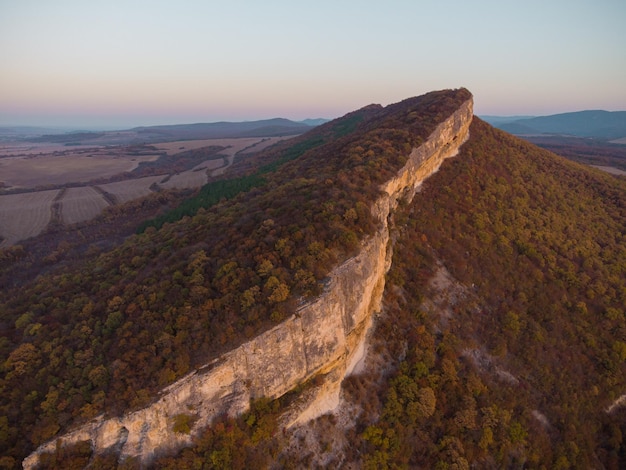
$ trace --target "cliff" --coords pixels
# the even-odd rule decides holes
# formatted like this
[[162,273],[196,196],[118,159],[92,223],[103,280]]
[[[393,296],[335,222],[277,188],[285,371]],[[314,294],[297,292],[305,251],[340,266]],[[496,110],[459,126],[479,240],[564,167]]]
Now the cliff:
[[[41,453],[53,451],[59,443],[91,442],[95,452],[113,449],[120,453],[121,458],[135,456],[145,463],[156,453],[188,445],[194,432],[210,424],[214,417],[223,413],[234,415],[244,412],[252,399],[264,396],[274,398],[282,395],[297,385],[314,377],[323,376],[320,386],[310,392],[306,403],[300,403],[283,419],[286,426],[304,422],[333,409],[338,402],[341,380],[354,369],[362,353],[373,314],[379,310],[385,283],[385,275],[390,266],[392,254],[389,232],[389,221],[400,200],[411,199],[421,182],[437,170],[444,159],[455,155],[468,136],[472,115],[472,101],[468,100],[434,130],[425,143],[411,151],[406,165],[382,187],[383,193],[372,209],[378,221],[378,229],[375,234],[364,241],[358,254],[335,269],[323,294],[312,302],[303,306],[284,322],[197,370],[163,390],[159,399],[150,406],[117,418],[100,417],[63,436],[46,443],[23,461],[24,468],[34,468]],[[173,431],[175,416],[182,413],[195,416],[195,422],[190,436]]]

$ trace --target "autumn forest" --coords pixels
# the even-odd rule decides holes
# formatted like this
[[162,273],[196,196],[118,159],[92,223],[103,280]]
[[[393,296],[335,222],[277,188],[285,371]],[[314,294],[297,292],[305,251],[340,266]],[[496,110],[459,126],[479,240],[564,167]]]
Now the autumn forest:
[[[475,117],[460,155],[448,160],[392,218],[393,258],[386,280],[382,309],[372,328],[366,369],[343,380],[342,397],[354,413],[349,426],[335,415],[324,415],[306,426],[318,439],[313,446],[296,431],[280,429],[280,415],[309,383],[274,401],[260,399],[241,417],[220,417],[177,454],[155,456],[153,468],[438,468],[618,468],[626,466],[626,408],[614,405],[626,390],[626,180],[576,163],[496,129]],[[403,166],[412,148],[418,147],[441,121],[472,96],[465,89],[431,93],[386,107],[368,106],[238,162],[226,174],[194,192],[156,194],[116,208],[73,232],[55,234],[55,249],[36,248],[37,240],[0,250],[0,467],[15,468],[40,444],[100,414],[114,416],[150,404],[158,391],[201,365],[287,318],[301,303],[322,293],[330,270],[355,254],[376,228],[371,209],[381,186]],[[140,468],[132,458],[120,462],[114,454],[94,455],[88,442],[41,457],[41,468]],[[189,433],[193,418],[183,413],[175,419],[176,432]]]

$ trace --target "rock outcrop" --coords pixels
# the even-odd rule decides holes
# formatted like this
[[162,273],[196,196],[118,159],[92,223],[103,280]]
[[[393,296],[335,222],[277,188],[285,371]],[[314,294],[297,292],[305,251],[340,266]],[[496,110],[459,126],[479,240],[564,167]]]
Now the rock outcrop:
[[[96,453],[114,449],[123,458],[134,456],[147,463],[155,454],[190,444],[193,433],[208,425],[219,414],[237,415],[247,410],[251,399],[262,397],[279,397],[301,383],[317,376],[323,376],[322,384],[309,393],[307,402],[293,408],[283,420],[286,426],[302,423],[333,409],[339,401],[340,384],[344,377],[352,372],[361,357],[373,315],[380,307],[385,283],[385,275],[391,265],[392,251],[389,230],[389,219],[401,199],[410,199],[423,181],[438,169],[443,160],[455,154],[468,137],[473,103],[469,99],[430,135],[427,141],[412,151],[405,166],[381,188],[384,193],[372,209],[380,223],[377,232],[363,242],[358,254],[332,271],[330,282],[321,296],[302,307],[284,322],[176,382],[162,391],[159,399],[148,407],[116,418],[100,417],[70,432],[43,445],[23,461],[24,468],[34,468],[41,453],[54,451],[56,445],[90,441]],[[193,415],[195,420],[191,435],[173,431],[175,417],[181,414]]]

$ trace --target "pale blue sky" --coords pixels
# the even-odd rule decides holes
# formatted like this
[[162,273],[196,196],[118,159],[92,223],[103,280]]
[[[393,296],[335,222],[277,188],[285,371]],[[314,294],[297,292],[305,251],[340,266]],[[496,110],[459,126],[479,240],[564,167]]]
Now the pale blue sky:
[[585,109],[626,110],[626,0],[523,0],[511,1],[413,0],[307,0],[219,0],[145,0],[0,0],[0,124],[111,126],[285,117],[293,119],[312,117],[336,117],[371,103],[387,104],[436,89],[466,87],[474,94],[476,114],[546,114]]

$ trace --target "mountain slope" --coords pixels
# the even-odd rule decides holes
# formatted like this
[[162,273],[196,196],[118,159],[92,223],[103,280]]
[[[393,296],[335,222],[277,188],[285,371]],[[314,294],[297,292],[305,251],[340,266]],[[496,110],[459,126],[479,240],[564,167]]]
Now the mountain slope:
[[474,118],[470,139],[457,157],[445,163],[437,174],[431,177],[402,214],[395,214],[396,238],[392,267],[387,277],[383,311],[375,326],[363,371],[343,381],[343,402],[334,414],[288,432],[279,432],[279,403],[266,404],[237,421],[222,421],[197,440],[197,447],[157,461],[154,468],[179,468],[197,461],[225,461],[233,468],[244,468],[252,462],[277,462],[277,468],[323,467],[383,468],[396,466],[414,468],[623,468],[626,461],[624,438],[626,408],[612,405],[626,392],[626,289],[626,184],[611,177],[570,162],[499,131]]
[[[458,157],[445,163],[437,174],[429,179],[404,215],[396,217],[398,236],[385,293],[385,311],[377,325],[370,349],[369,368],[345,384],[346,407],[357,421],[343,429],[340,418],[311,425],[310,431],[326,444],[326,454],[311,444],[309,459],[331,458],[335,465],[351,463],[361,467],[382,468],[392,464],[414,468],[470,468],[623,468],[626,461],[624,407],[609,407],[626,392],[626,247],[626,184],[568,161],[496,130],[475,118],[470,137]],[[284,462],[299,462],[308,451],[291,446]]]
[[[618,400],[626,391],[626,186],[624,182],[563,159],[474,119],[470,139],[456,158],[449,160],[389,222],[395,224],[393,263],[387,277],[383,309],[374,327],[363,369],[343,382],[342,403],[334,415],[285,431],[279,415],[291,398],[253,403],[252,410],[235,420],[222,419],[196,439],[196,446],[156,461],[155,468],[185,468],[202,464],[238,468],[275,463],[276,467],[351,466],[377,468],[395,465],[414,468],[544,468],[623,468],[626,458],[623,440],[625,410]],[[343,204],[332,184],[334,173],[341,186],[370,194],[372,180],[394,173],[384,160],[358,161],[367,151],[349,152],[376,136],[407,136],[400,130],[416,117],[407,102],[388,109],[368,108],[297,142],[308,150],[284,164],[280,172],[287,179],[289,198],[297,194],[316,199],[321,191],[337,204]],[[114,284],[129,279],[146,279],[173,263],[170,282],[194,277],[202,249],[208,255],[208,224],[224,229],[214,208],[141,236],[135,244],[107,256],[117,269],[105,276],[105,258],[97,279],[117,309],[115,296],[137,292],[132,284],[127,292]],[[283,216],[292,222],[300,211],[320,232],[349,213],[344,205],[334,218],[329,205],[317,216],[318,201],[298,200],[294,211],[280,212],[257,189],[222,206],[231,214],[224,220],[241,227],[252,226],[262,243],[274,243]],[[177,336],[203,348],[196,329],[184,329],[197,305],[188,309],[172,289],[165,293],[170,310],[151,310],[150,315],[171,316],[174,326],[154,344],[170,356],[181,357]],[[73,454],[63,449],[46,461],[50,469],[70,460],[115,469],[115,455],[91,456],[91,447],[78,445]],[[211,235],[220,256],[226,256],[234,241],[238,247],[247,246],[277,267],[279,257],[270,258],[248,239]],[[13,374],[21,367],[39,367],[42,352],[21,346],[19,354],[11,353]],[[226,289],[232,296],[220,305],[231,308],[240,298],[228,288],[240,278],[224,273],[206,289]],[[50,388],[44,402],[34,405],[38,397],[29,391],[29,399],[14,402],[24,413],[28,408],[57,411]],[[19,318],[15,321],[25,343],[40,345],[33,318]],[[251,220],[238,211],[240,201],[249,207],[253,194],[269,212]],[[39,284],[21,293],[24,304],[36,298],[45,305],[45,285]],[[135,257],[163,257],[167,264],[148,264],[145,278],[131,274],[143,265]],[[130,326],[124,326],[110,344],[120,348],[134,339]],[[468,95],[429,96],[439,106],[457,103]],[[113,372],[145,359],[139,356],[117,358]],[[57,277],[59,294],[78,279]],[[269,266],[259,257],[252,266],[259,276]],[[277,196],[280,185],[272,176],[268,198]],[[300,256],[325,253],[309,243]],[[175,424],[182,433],[191,426],[183,415]],[[59,296],[63,308],[85,308]],[[200,293],[193,282],[186,283],[190,298]],[[99,374],[72,369],[72,373],[97,379]],[[320,143],[321,136],[338,135],[340,141]],[[90,312],[77,312],[80,330]],[[327,260],[318,256],[310,266],[326,266]],[[359,224],[368,221],[364,212],[356,211]],[[350,245],[339,245],[345,256],[351,256]],[[155,251],[158,246],[167,246],[167,255]],[[73,361],[85,361],[84,356],[74,354]],[[59,312],[55,326],[64,324]],[[313,276],[323,281],[324,270]],[[324,169],[322,161],[337,164]],[[294,394],[307,392],[306,384]],[[33,429],[46,429],[41,421]],[[72,341],[86,340],[72,334]]]
[[[429,317],[428,308],[422,308],[436,345],[435,368],[444,377],[440,388],[434,388],[437,399],[451,404],[437,411],[442,422],[438,433],[430,432],[430,445],[442,445],[433,436],[447,436],[461,440],[466,460],[500,468],[520,461],[531,467],[594,467],[600,462],[610,468],[618,458],[624,459],[623,446],[610,437],[613,417],[604,412],[615,399],[626,392],[624,341],[626,337],[625,294],[626,229],[626,184],[573,164],[497,131],[475,119],[471,139],[458,157],[426,183],[427,188],[415,199],[409,225],[415,227],[413,247],[428,261],[423,268],[438,274],[441,262],[463,289],[455,306],[452,298],[448,317]],[[404,262],[404,272],[413,276],[421,271]],[[420,351],[411,367],[415,367],[424,356]],[[490,425],[494,412],[501,417]],[[419,379],[421,386],[434,380]],[[402,307],[402,300],[395,295],[395,301]]]
[[82,263],[58,266],[23,287],[2,292],[3,359],[2,412],[6,417],[3,453],[19,457],[71,425],[88,420],[103,411],[115,415],[150,403],[157,391],[198,366],[278,323],[297,308],[300,299],[311,299],[322,291],[329,269],[359,251],[360,241],[376,229],[371,207],[380,194],[379,185],[393,177],[406,161],[412,148],[417,147],[442,121],[472,97],[467,89],[432,93],[383,108],[372,105],[316,129],[259,157],[261,168],[248,176],[259,181],[207,206],[200,201],[194,214],[133,237],[111,252],[87,252]]

